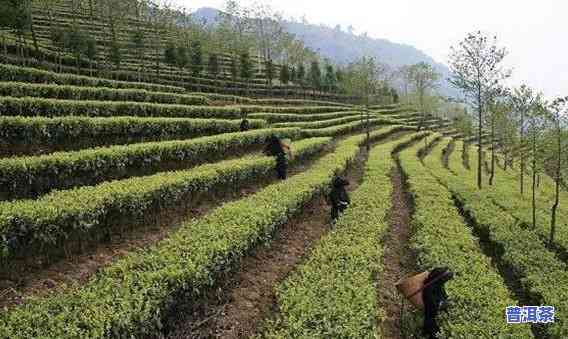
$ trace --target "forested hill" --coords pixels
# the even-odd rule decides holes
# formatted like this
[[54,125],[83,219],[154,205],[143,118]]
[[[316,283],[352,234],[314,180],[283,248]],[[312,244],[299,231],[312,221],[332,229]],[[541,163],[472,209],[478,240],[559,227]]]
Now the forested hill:
[[[448,67],[435,61],[428,55],[412,46],[392,42],[385,39],[375,39],[370,37],[360,36],[342,30],[321,25],[287,21],[284,26],[288,31],[304,41],[307,46],[336,63],[343,65],[365,56],[373,56],[394,68],[404,65],[414,64],[423,61],[431,64],[442,76],[441,92],[446,95],[455,95],[455,90],[450,87],[446,80],[450,76]],[[208,22],[214,22],[218,12],[215,8],[204,7],[194,12],[194,16],[204,19]]]

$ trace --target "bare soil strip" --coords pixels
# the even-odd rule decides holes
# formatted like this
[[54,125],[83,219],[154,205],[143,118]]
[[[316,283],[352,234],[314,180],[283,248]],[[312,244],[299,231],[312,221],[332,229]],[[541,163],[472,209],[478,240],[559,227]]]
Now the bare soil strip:
[[[321,196],[311,201],[304,209],[302,213],[278,229],[274,239],[270,243],[259,247],[250,255],[242,259],[241,264],[221,277],[216,287],[197,303],[193,300],[182,301],[167,330],[169,339],[196,338],[247,338],[258,334],[264,320],[274,317],[278,311],[275,296],[275,287],[289,275],[306,257],[317,243],[330,229],[330,208]],[[355,190],[361,183],[368,154],[363,146],[358,156],[344,175],[350,182],[349,191]],[[399,137],[408,132],[399,132],[391,135],[380,142]]]
[[414,266],[415,258],[408,245],[411,234],[411,222],[413,211],[413,204],[408,189],[405,175],[395,154],[396,165],[392,168],[391,177],[393,188],[392,197],[392,208],[389,215],[390,225],[382,241],[384,250],[383,257],[383,270],[378,278],[379,283],[377,291],[379,299],[379,306],[385,313],[385,319],[381,324],[381,334],[383,338],[393,339],[404,338],[402,318],[401,296],[394,286],[398,281],[414,272]]
[[[60,292],[66,288],[80,286],[87,282],[98,271],[131,252],[149,247],[167,237],[178,229],[184,221],[190,218],[198,218],[224,203],[240,199],[251,194],[276,181],[275,177],[270,178],[258,178],[257,182],[244,185],[237,188],[232,192],[220,192],[213,194],[202,194],[199,199],[192,199],[195,203],[179,206],[174,210],[170,209],[160,211],[148,217],[146,227],[124,227],[128,230],[119,236],[113,236],[110,243],[97,244],[87,249],[82,253],[74,254],[51,265],[46,265],[42,262],[38,262],[34,265],[23,267],[20,272],[15,272],[10,279],[0,279],[0,310],[22,304],[26,298],[33,296],[41,296]],[[290,176],[300,173],[310,166],[317,158],[333,150],[334,146],[330,145],[316,157],[295,166],[289,172]]]
[[[170,331],[167,337],[171,339],[194,338],[247,338],[257,334],[262,321],[272,313],[276,312],[275,286],[286,278],[311,250],[318,240],[324,236],[330,228],[330,208],[323,196],[318,196],[305,207],[302,213],[278,229],[274,239],[270,243],[260,246],[250,255],[242,259],[239,267],[225,274],[216,287],[209,292],[207,296],[194,305],[189,299],[177,310],[177,314],[169,325]],[[366,152],[362,150],[355,162],[350,167],[345,176],[351,183],[349,190],[354,190],[360,184],[367,156]]]

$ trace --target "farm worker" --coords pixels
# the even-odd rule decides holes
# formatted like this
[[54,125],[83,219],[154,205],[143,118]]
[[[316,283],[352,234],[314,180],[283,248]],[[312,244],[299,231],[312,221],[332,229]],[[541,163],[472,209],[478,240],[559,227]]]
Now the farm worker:
[[328,197],[328,200],[331,205],[331,219],[333,224],[341,213],[347,208],[350,203],[350,199],[346,190],[345,187],[349,185],[349,181],[339,176],[335,176],[332,181],[330,193]]
[[432,270],[424,281],[424,285],[422,293],[424,308],[424,321],[423,328],[424,334],[430,339],[435,339],[439,329],[436,319],[438,312],[446,306],[447,302],[447,295],[444,288],[444,284],[453,278],[453,273],[446,267],[440,267]]
[[277,136],[273,134],[269,138],[265,147],[264,152],[267,155],[276,157],[276,171],[280,179],[284,180],[287,176],[287,172],[288,162],[286,152],[290,152],[289,146],[282,142]]
[[240,126],[240,131],[243,132],[248,131],[250,126],[249,127],[249,122],[247,119],[247,115],[243,108],[242,110],[241,108],[241,118],[242,120]]

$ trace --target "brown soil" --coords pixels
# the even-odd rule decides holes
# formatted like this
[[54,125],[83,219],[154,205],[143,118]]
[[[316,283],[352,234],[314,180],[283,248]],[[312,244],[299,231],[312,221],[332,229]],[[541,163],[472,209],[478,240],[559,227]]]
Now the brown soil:
[[412,205],[408,198],[406,192],[404,175],[398,163],[391,171],[391,180],[393,185],[392,202],[392,208],[390,214],[390,226],[382,241],[384,248],[383,259],[383,269],[378,278],[379,283],[377,291],[379,299],[380,308],[385,311],[384,320],[381,324],[381,333],[383,338],[403,338],[402,327],[402,321],[401,296],[396,289],[395,286],[398,281],[411,273],[414,261],[410,250],[407,245],[411,232],[410,226],[412,211]]
[[[170,326],[172,331],[167,337],[171,339],[192,338],[247,338],[256,334],[262,321],[276,311],[275,288],[302,260],[316,243],[329,229],[329,208],[323,196],[319,196],[311,201],[304,209],[302,213],[280,228],[271,243],[259,248],[251,255],[243,258],[237,272],[225,276],[215,289],[196,305],[189,305],[184,309],[179,309],[178,316]],[[363,149],[345,176],[350,182],[349,191],[353,190],[361,183],[367,153]]]
[[328,229],[328,210],[324,197],[319,197],[306,206],[302,214],[282,227],[270,244],[257,249],[255,253],[242,259],[238,272],[228,276],[203,300],[199,304],[184,312],[180,312],[178,317],[171,326],[173,330],[167,338],[244,338],[255,334],[257,326],[274,305],[274,286],[288,275],[315,243]]
[[[26,298],[34,296],[42,296],[57,292],[61,292],[71,286],[79,286],[85,283],[101,269],[124,256],[134,251],[149,247],[167,237],[181,226],[184,220],[191,218],[198,218],[213,209],[227,202],[237,200],[249,195],[276,181],[276,178],[265,178],[253,184],[243,185],[233,192],[203,195],[199,202],[190,206],[178,206],[177,210],[168,209],[155,214],[148,221],[150,225],[146,227],[125,227],[126,231],[121,232],[120,236],[113,236],[110,243],[93,244],[82,253],[75,254],[48,265],[43,262],[29,263],[10,273],[9,277],[0,278],[0,310],[23,304]],[[293,166],[288,175],[292,176],[307,169],[318,156]],[[333,150],[333,145],[328,145],[320,155]]]

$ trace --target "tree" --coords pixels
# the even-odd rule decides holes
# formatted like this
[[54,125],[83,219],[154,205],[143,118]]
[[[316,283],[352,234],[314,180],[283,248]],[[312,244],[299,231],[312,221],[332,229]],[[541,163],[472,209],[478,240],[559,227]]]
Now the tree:
[[535,105],[529,116],[529,132],[531,143],[531,156],[532,186],[532,223],[533,229],[536,229],[536,199],[537,177],[541,168],[542,159],[542,142],[543,132],[545,125],[546,105],[540,98],[535,104]]
[[4,27],[14,32],[18,39],[18,54],[22,59],[25,57],[24,52],[24,47],[25,32],[30,29],[32,24],[31,9],[31,0],[4,0],[0,2],[0,27]]
[[419,105],[421,112],[421,119],[418,128],[418,132],[422,129],[427,116],[430,112],[426,112],[425,101],[425,97],[428,93],[429,90],[433,90],[437,87],[440,76],[433,68],[430,64],[424,62],[420,62],[409,67],[409,78],[418,95]]
[[75,57],[76,63],[77,73],[80,74],[80,63],[81,55],[86,52],[87,44],[87,40],[85,35],[79,30],[77,26],[73,26],[66,34],[66,39],[67,43],[66,44],[69,49]]
[[[218,55],[213,53],[212,52],[209,56],[208,65],[208,70],[209,74],[213,75],[216,80],[220,71]],[[234,59],[231,59],[231,67],[232,67],[234,63]],[[233,71],[230,72],[233,74]]]
[[479,31],[478,32],[469,34],[457,47],[452,47],[450,58],[450,67],[452,74],[450,81],[452,85],[461,90],[475,107],[477,111],[478,131],[477,139],[478,145],[478,154],[477,185],[480,190],[482,187],[482,160],[483,152],[481,138],[482,140],[482,125],[484,108],[486,101],[486,96],[505,79],[510,76],[510,71],[504,70],[501,64],[507,53],[506,49],[497,46],[497,41],[496,36],[491,40]]
[[310,84],[314,89],[315,92],[321,88],[322,76],[319,61],[315,59],[311,62],[309,72],[309,78]]
[[179,45],[176,49],[177,64],[181,71],[182,70],[189,64],[189,58],[188,51],[187,47],[183,45]]
[[237,79],[239,75],[239,67],[236,59],[233,55],[231,58],[230,69],[231,76],[233,81],[237,81]]
[[297,79],[297,74],[296,67],[292,66],[290,66],[289,69],[289,81],[292,83],[296,83]]
[[285,35],[283,25],[281,24],[283,20],[281,14],[274,11],[269,5],[258,2],[252,8],[253,17],[252,24],[259,46],[262,57],[266,61],[275,59],[280,51],[281,41]]
[[289,83],[290,79],[290,70],[288,65],[282,65],[281,69],[280,70],[280,74],[279,79],[282,84],[286,85]]
[[86,55],[89,61],[89,70],[90,76],[93,76],[93,61],[95,61],[97,56],[97,46],[96,39],[93,37],[89,37],[86,41]]
[[177,64],[177,57],[176,48],[174,44],[170,42],[169,43],[168,42],[164,51],[164,62],[169,65],[174,66]]
[[246,81],[247,85],[247,92],[249,89],[249,83],[252,76],[252,69],[248,52],[245,52],[241,54],[240,59],[240,77]]
[[272,86],[272,82],[274,77],[274,65],[271,59],[269,59],[265,61],[265,68],[267,84],[270,86]]
[[191,47],[191,53],[192,75],[194,76],[198,76],[201,72],[203,67],[202,64],[202,49],[200,40],[196,40],[192,42]]
[[116,41],[112,40],[114,41],[111,41],[110,52],[109,58],[112,64],[114,64],[117,71],[118,69],[119,71],[122,60],[122,53],[120,44]]
[[145,41],[145,37],[143,32],[139,29],[136,30],[136,31],[132,33],[131,38],[131,42],[133,43],[136,53],[138,59],[140,63],[137,70],[138,76],[138,81],[141,81],[141,74],[143,71],[144,64],[143,59],[144,61]]
[[492,186],[494,182],[495,174],[496,150],[496,146],[497,142],[496,137],[496,128],[498,123],[502,123],[506,114],[511,110],[506,100],[506,95],[507,91],[503,89],[498,89],[495,93],[488,98],[487,107],[488,114],[485,116],[489,119],[488,123],[490,126],[491,157],[491,165],[490,170],[489,185]]
[[554,161],[552,167],[553,177],[555,184],[555,191],[554,202],[551,208],[551,221],[549,241],[550,247],[553,244],[556,230],[557,216],[557,212],[560,201],[560,188],[562,180],[562,168],[568,166],[568,157],[564,157],[562,156],[565,152],[567,140],[565,133],[566,120],[568,115],[568,97],[555,99],[548,108],[548,118],[552,125],[552,143],[551,147]]
[[304,87],[306,74],[305,67],[303,63],[299,63],[301,64],[298,64],[296,76],[297,82],[301,87],[302,88]]
[[519,119],[519,137],[520,143],[519,147],[520,173],[520,190],[521,194],[524,194],[524,177],[526,169],[525,144],[525,133],[527,126],[528,119],[527,118],[528,114],[533,110],[535,105],[540,99],[536,93],[529,87],[523,84],[518,88],[514,89],[510,96],[513,108]]
[[399,97],[398,93],[395,88],[391,88],[391,96],[393,100],[393,103],[397,104],[398,102],[399,104]]
[[332,65],[328,63],[325,67],[326,72],[325,75],[324,80],[324,84],[327,89],[328,92],[331,92],[335,90],[337,85],[337,81],[335,71]]

